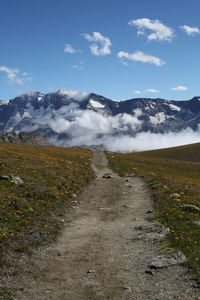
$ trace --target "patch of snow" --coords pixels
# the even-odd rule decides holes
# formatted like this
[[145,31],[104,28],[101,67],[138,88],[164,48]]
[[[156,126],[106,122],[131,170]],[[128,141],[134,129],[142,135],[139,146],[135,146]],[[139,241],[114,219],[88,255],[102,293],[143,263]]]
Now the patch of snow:
[[44,95],[39,95],[37,99],[39,101],[41,101],[43,99]]
[[172,110],[180,111],[181,110],[180,107],[177,106],[172,104],[169,104],[169,106],[171,109]]
[[166,120],[166,117],[164,113],[163,112],[159,112],[161,113],[158,113],[154,116],[150,116],[150,122],[154,125],[156,125],[162,123]]
[[103,108],[106,106],[98,102],[93,100],[94,99],[90,99],[89,101],[91,105],[95,108]]
[[7,100],[1,100],[0,103],[0,105],[6,105],[10,102]]
[[134,115],[137,117],[141,116],[143,113],[141,109],[137,108],[138,109],[133,110]]
[[153,110],[155,107],[155,103],[151,102],[150,101],[149,105]]

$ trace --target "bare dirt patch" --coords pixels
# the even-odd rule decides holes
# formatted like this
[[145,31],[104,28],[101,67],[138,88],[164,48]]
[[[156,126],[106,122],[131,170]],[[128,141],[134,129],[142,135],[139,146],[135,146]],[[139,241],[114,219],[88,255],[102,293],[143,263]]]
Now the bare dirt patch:
[[132,177],[121,178],[107,168],[107,160],[103,152],[94,152],[93,167],[98,177],[84,190],[81,196],[77,198],[70,211],[66,213],[64,227],[62,233],[55,244],[37,250],[30,256],[25,254],[19,261],[19,272],[9,278],[5,278],[5,284],[16,292],[16,299],[25,300],[29,299],[42,300],[48,299],[71,300],[98,300],[151,299],[167,300],[172,299],[200,299],[199,287],[196,282],[192,280],[186,268],[180,265],[150,269],[151,264],[160,254],[155,250],[160,241],[162,234],[162,229],[159,225],[148,222],[147,218],[153,206],[147,187],[141,179]]

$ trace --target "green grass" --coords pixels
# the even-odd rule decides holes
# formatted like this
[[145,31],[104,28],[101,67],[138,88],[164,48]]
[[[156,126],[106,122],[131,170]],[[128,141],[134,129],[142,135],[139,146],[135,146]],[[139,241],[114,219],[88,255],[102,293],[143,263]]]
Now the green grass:
[[[122,176],[128,173],[143,177],[152,191],[156,210],[155,219],[170,228],[170,233],[167,239],[167,244],[169,248],[174,248],[183,252],[186,256],[188,260],[188,264],[195,270],[198,279],[200,279],[200,226],[193,222],[200,220],[200,214],[196,211],[186,211],[182,206],[186,204],[194,205],[200,208],[200,143],[197,144],[159,150],[140,152],[128,154],[111,153],[107,153],[111,167]],[[180,196],[175,201],[171,194],[177,192]]]
[[64,214],[64,209],[70,206],[72,199],[72,195],[80,192],[81,188],[87,184],[95,176],[90,166],[90,162],[92,154],[89,150],[48,146],[35,146],[0,143],[0,176],[11,175],[19,176],[23,180],[23,184],[17,185],[15,183],[5,179],[0,179],[0,264],[2,265],[7,252],[10,251],[30,253],[30,248],[39,244],[37,241],[31,241],[27,234],[31,232],[36,232],[44,235],[47,234],[48,240],[53,240],[60,228],[62,223],[57,220]]
[[169,148],[156,150],[141,152],[141,155],[145,155],[147,157],[151,157],[167,159],[179,160],[183,161],[198,162],[200,163],[200,143],[196,143],[196,144],[187,145],[183,146]]
[[6,288],[0,288],[0,300],[14,300],[13,293],[9,292]]

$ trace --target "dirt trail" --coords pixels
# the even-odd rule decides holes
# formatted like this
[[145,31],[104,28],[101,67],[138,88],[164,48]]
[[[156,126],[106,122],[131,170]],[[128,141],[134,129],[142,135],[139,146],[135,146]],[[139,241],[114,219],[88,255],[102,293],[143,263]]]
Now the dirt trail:
[[[146,219],[148,215],[147,211],[152,209],[152,203],[147,189],[142,179],[130,177],[122,179],[107,168],[107,160],[103,152],[94,152],[94,158],[93,167],[96,172],[97,177],[84,191],[66,217],[64,229],[56,244],[36,251],[31,258],[22,257],[21,263],[21,272],[15,279],[15,284],[18,291],[16,299],[53,300],[102,300],[157,299],[161,300],[166,299],[200,299],[200,292],[195,282],[191,280],[185,268],[179,265],[152,270],[148,267],[151,263],[153,258],[157,256],[156,246],[159,242],[157,225],[149,223]],[[101,178],[106,173],[110,174],[112,178]]]

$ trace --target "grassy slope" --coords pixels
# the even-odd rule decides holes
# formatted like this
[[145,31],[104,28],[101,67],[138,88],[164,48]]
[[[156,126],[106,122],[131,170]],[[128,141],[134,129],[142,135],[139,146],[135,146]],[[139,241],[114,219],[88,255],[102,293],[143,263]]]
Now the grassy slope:
[[[200,220],[200,214],[195,211],[187,211],[183,209],[182,204],[191,204],[200,207],[200,144],[195,144],[186,146],[159,150],[140,152],[128,154],[108,153],[110,163],[113,169],[121,175],[132,173],[138,176],[142,176],[153,191],[153,196],[155,201],[156,211],[155,218],[171,229],[170,235],[168,237],[168,245],[185,253],[188,259],[189,264],[195,269],[198,278],[200,278],[200,226],[193,222]],[[177,192],[180,196],[175,200],[170,195]]]
[[185,161],[199,162],[200,164],[200,143],[198,143],[194,144],[176,147],[164,149],[155,150],[143,152],[141,152],[141,155],[144,155],[143,154],[148,157],[153,157],[158,158],[169,159]]
[[24,183],[19,185],[4,179],[0,179],[0,265],[8,248],[18,252],[25,251],[29,251],[30,246],[34,245],[26,236],[27,232],[47,232],[53,237],[58,229],[59,225],[56,217],[56,210],[68,205],[72,199],[72,195],[77,192],[92,179],[94,175],[90,166],[91,152],[87,150],[42,146],[35,146],[0,143],[0,175],[18,175],[23,179]]

